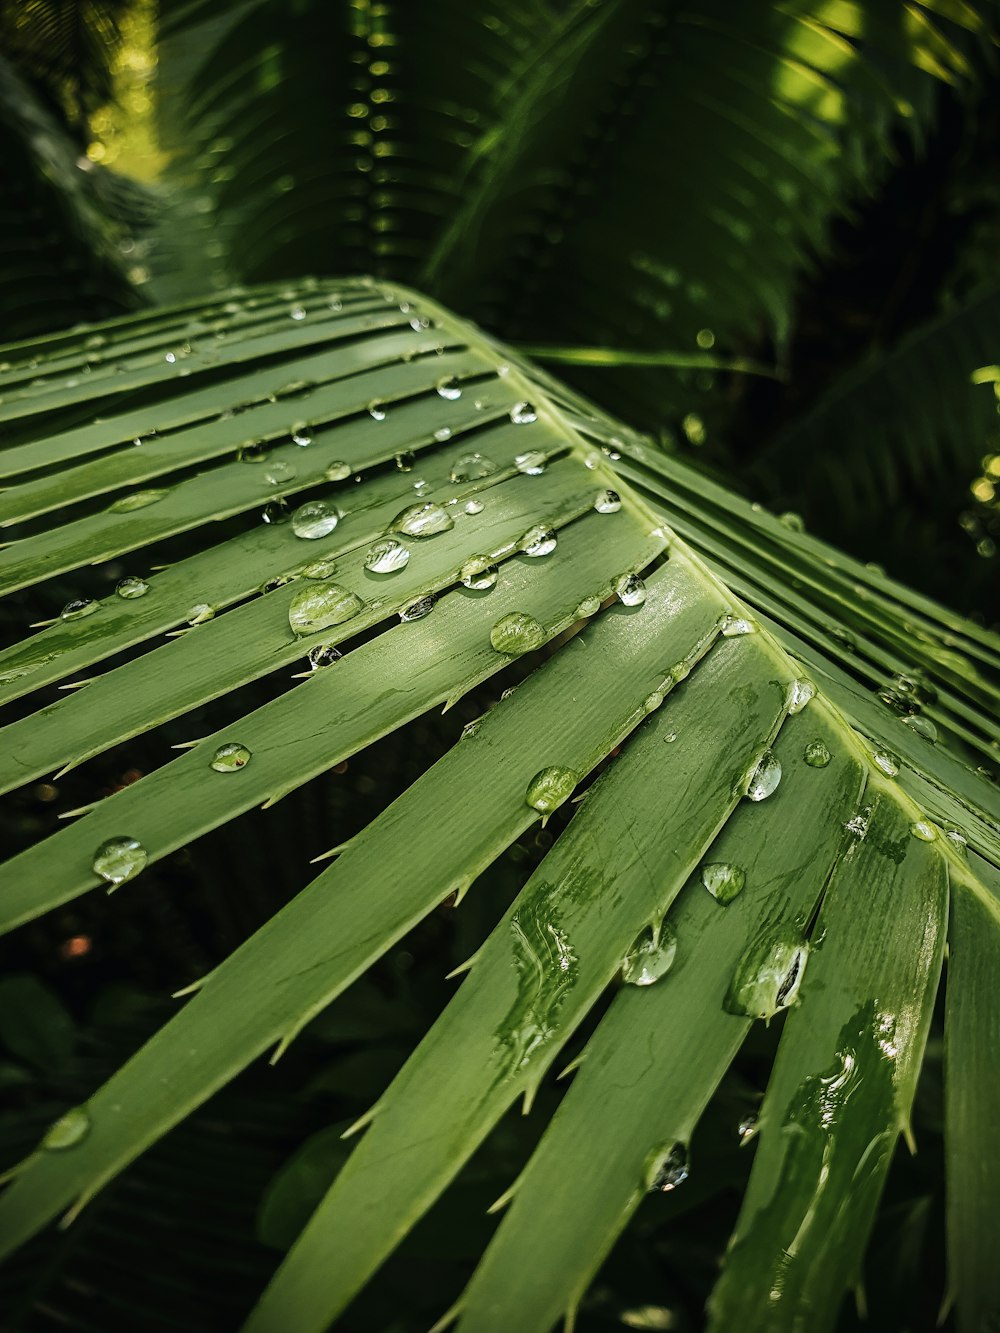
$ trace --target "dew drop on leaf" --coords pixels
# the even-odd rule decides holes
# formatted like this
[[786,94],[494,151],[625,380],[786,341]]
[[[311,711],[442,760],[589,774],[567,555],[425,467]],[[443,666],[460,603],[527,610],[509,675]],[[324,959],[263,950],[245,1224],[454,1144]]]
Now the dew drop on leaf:
[[769,749],[761,757],[756,766],[751,772],[746,783],[745,795],[750,801],[759,802],[771,796],[778,786],[782,775],[781,763]]
[[450,479],[452,483],[457,484],[483,479],[498,472],[498,466],[492,459],[480,453],[476,452],[461,456],[453,465],[450,472]]
[[456,400],[461,397],[462,389],[460,384],[456,376],[452,375],[443,377],[436,382],[436,391],[440,397],[449,400]]
[[890,777],[896,777],[900,770],[900,762],[898,756],[886,750],[875,750],[872,755],[873,763],[881,772]]
[[287,502],[283,499],[268,502],[262,512],[262,518],[265,523],[271,525],[277,525],[286,521],[289,516],[289,508]]
[[549,555],[557,548],[557,537],[555,531],[542,523],[534,526],[523,535],[518,544],[521,551],[524,555],[534,558]]
[[296,470],[292,465],[282,460],[271,460],[267,465],[263,474],[266,482],[272,486],[281,486],[294,479],[296,475]]
[[630,573],[621,576],[616,582],[615,591],[620,601],[625,605],[631,607],[642,605],[646,600],[647,593],[645,582],[636,574]]
[[560,806],[570,797],[579,780],[579,775],[574,771],[560,766],[550,766],[541,770],[533,777],[526,790],[525,799],[528,805],[544,815],[550,814]]
[[311,444],[312,440],[312,427],[308,424],[304,422],[298,422],[291,427],[290,436],[293,443],[301,447],[305,447]]
[[108,512],[119,513],[126,513],[144,508],[156,503],[169,494],[169,489],[147,489],[121,497],[113,502],[108,508]]
[[529,401],[522,401],[515,404],[510,410],[509,416],[513,424],[533,424],[537,419],[537,413],[535,407]]
[[491,646],[498,652],[514,656],[523,654],[538,648],[546,641],[546,632],[540,623],[531,615],[525,612],[513,612],[504,616],[493,625],[490,635]]
[[455,526],[453,520],[444,507],[436,502],[430,501],[410,506],[399,513],[390,524],[390,530],[401,532],[419,539],[432,536],[450,530]]
[[74,1147],[86,1137],[91,1127],[90,1115],[85,1107],[76,1107],[69,1110],[50,1126],[42,1140],[42,1148],[51,1151],[60,1151]]
[[534,476],[540,475],[546,470],[547,462],[545,454],[538,450],[532,450],[516,455],[514,460],[517,470],[523,474]]
[[214,618],[215,614],[215,609],[207,603],[198,603],[189,608],[186,617],[188,625],[195,626],[204,623]]
[[298,635],[310,634],[329,627],[343,623],[357,616],[364,606],[362,599],[348,589],[333,583],[301,588],[293,597],[289,606],[288,617],[291,629]]
[[606,514],[618,512],[623,505],[620,496],[615,490],[607,489],[599,493],[595,499],[593,508],[599,513]]
[[745,952],[739,962],[727,992],[723,1007],[729,1012],[753,1018],[769,1019],[795,1002],[808,958],[808,945],[789,928],[785,927],[756,939]]
[[812,767],[826,767],[831,761],[830,751],[823,741],[817,739],[810,742],[804,748],[804,759],[806,764]]
[[137,576],[127,576],[117,582],[115,590],[117,596],[123,599],[130,600],[140,598],[150,591],[150,584]]
[[340,516],[339,512],[334,506],[323,500],[314,500],[299,506],[292,516],[291,524],[294,534],[299,538],[313,540],[325,537],[335,530],[339,522]]
[[653,984],[667,973],[673,965],[677,950],[676,933],[664,922],[658,931],[646,931],[625,957],[622,968],[622,980],[627,984],[643,987]]
[[365,568],[374,573],[383,574],[397,572],[406,566],[410,558],[410,550],[395,537],[384,537],[373,543],[366,553],[364,562]]
[[600,598],[593,596],[585,598],[579,603],[574,612],[574,619],[583,619],[591,617],[600,610],[601,603]]
[[916,714],[912,715],[902,718],[902,722],[918,735],[932,743],[936,742],[938,738],[937,726],[929,719]]
[[459,576],[462,583],[466,588],[477,591],[485,591],[491,589],[496,585],[498,577],[498,569],[488,556],[477,555],[471,557],[462,565]]
[[380,400],[374,400],[368,404],[367,410],[370,417],[374,420],[380,422],[386,420],[386,410]]
[[732,863],[716,862],[703,864],[700,871],[702,883],[709,893],[723,906],[731,902],[743,891],[746,881],[746,876],[743,868]]
[[329,666],[342,658],[342,654],[335,646],[328,644],[314,646],[308,653],[308,661],[312,672]]
[[335,571],[337,567],[336,559],[330,557],[323,557],[304,566],[301,571],[302,576],[310,579],[319,580],[329,578]]
[[794,715],[800,713],[816,695],[816,689],[811,681],[799,678],[792,681],[788,686],[786,698],[786,710],[789,715]]
[[225,773],[230,773],[238,771],[246,766],[251,758],[251,751],[245,746],[236,742],[228,742],[218,747],[210,763],[210,767],[216,772]]
[[469,499],[464,506],[464,512],[471,517],[482,513],[485,507],[484,503],[477,499]]
[[921,820],[913,822],[910,826],[910,831],[912,835],[922,841],[929,842],[936,840],[937,836],[937,831],[933,825],[926,821]]
[[655,1149],[647,1156],[644,1173],[644,1186],[647,1192],[671,1192],[688,1178],[690,1169],[687,1151],[684,1145],[679,1142]]
[[429,594],[411,602],[400,610],[399,617],[402,622],[408,622],[422,619],[431,613],[434,608],[437,599],[434,594]]
[[723,637],[737,637],[756,632],[756,625],[749,619],[728,613],[720,619],[718,627]]
[[135,877],[146,866],[148,857],[146,850],[139,841],[131,837],[119,837],[110,839],[101,844],[94,856],[92,867],[95,873],[108,884],[115,887]]
[[352,469],[350,464],[342,460],[336,460],[327,467],[324,474],[326,480],[335,482],[345,480],[351,475]]
[[99,603],[93,599],[79,598],[67,602],[60,613],[60,618],[67,621],[78,620],[90,615],[98,610]]

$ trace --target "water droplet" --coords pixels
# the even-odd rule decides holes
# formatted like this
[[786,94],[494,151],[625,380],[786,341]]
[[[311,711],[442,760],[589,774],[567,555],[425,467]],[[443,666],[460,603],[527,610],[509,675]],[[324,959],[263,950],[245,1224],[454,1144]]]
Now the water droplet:
[[287,502],[283,499],[278,499],[267,503],[262,511],[262,518],[265,523],[271,525],[277,525],[286,521],[289,516],[289,508]]
[[475,499],[471,499],[464,505],[464,510],[467,515],[474,516],[483,512],[485,506],[482,501]]
[[[413,481],[413,489],[417,495],[424,495],[431,489],[431,485],[426,479],[418,478]],[[455,500],[450,500],[449,504],[455,503]]]
[[515,404],[510,410],[509,416],[512,423],[517,424],[529,424],[534,423],[537,419],[537,413],[535,408],[529,401],[522,401]]
[[300,305],[295,305],[289,312],[290,318],[295,321],[303,321],[306,317],[306,309]]
[[399,617],[402,622],[416,621],[425,617],[431,613],[434,608],[437,599],[435,594],[428,594],[410,603],[399,611]]
[[404,544],[394,537],[385,537],[373,543],[366,553],[364,564],[369,571],[380,574],[392,573],[404,568],[410,559],[410,551]]
[[615,590],[619,599],[624,605],[632,607],[641,605],[645,602],[647,594],[646,587],[642,579],[637,574],[631,573],[620,576],[615,585]]
[[649,694],[645,699],[643,705],[644,712],[648,715],[657,709],[662,705],[664,699],[664,695],[662,691],[657,690]]
[[950,842],[961,850],[965,850],[968,846],[968,841],[964,834],[956,828],[945,829],[945,835],[949,842]]
[[444,425],[434,430],[433,434],[433,438],[437,441],[442,443],[450,439],[453,433],[451,427]]
[[677,939],[673,929],[664,923],[660,927],[658,932],[654,929],[643,934],[624,959],[621,974],[624,983],[643,987],[650,985],[665,975],[673,965],[677,950]]
[[871,807],[869,806],[849,819],[844,826],[846,831],[860,841],[867,835],[871,813]]
[[462,583],[466,588],[478,591],[485,591],[491,589],[496,585],[498,578],[498,568],[487,556],[477,555],[470,558],[462,565],[459,576]]
[[308,654],[309,667],[313,671],[327,667],[341,659],[342,654],[335,646],[328,644],[322,644],[311,648]]
[[144,508],[156,503],[169,494],[169,489],[147,489],[121,497],[113,502],[108,508],[108,512],[119,513],[130,512]]
[[725,637],[736,637],[756,632],[757,627],[752,621],[746,618],[731,614],[727,614],[720,619],[718,626],[720,633]]
[[192,606],[187,613],[186,619],[188,624],[192,626],[198,625],[213,619],[216,613],[214,608],[210,605],[206,603],[199,603]]
[[347,479],[351,475],[352,469],[351,465],[345,461],[338,460],[331,463],[326,469],[324,475],[327,480],[336,482]]
[[723,1004],[728,1012],[754,1018],[769,1019],[781,1010],[790,1007],[796,1000],[808,958],[808,945],[789,928],[785,927],[759,937],[745,952],[738,965]]
[[454,525],[452,518],[442,506],[436,502],[429,501],[410,506],[399,513],[390,525],[390,529],[418,538],[426,538],[452,529]]
[[541,557],[550,554],[555,550],[557,543],[556,533],[550,528],[543,524],[533,526],[523,535],[518,544],[522,553],[529,557]]
[[789,715],[799,714],[816,695],[816,689],[811,681],[799,678],[794,680],[789,684],[786,697],[786,710]]
[[285,586],[292,581],[292,575],[286,574],[278,574],[266,580],[260,585],[259,590],[261,594],[265,594],[273,592]]
[[920,820],[911,824],[910,831],[913,836],[928,843],[937,839],[937,831],[933,825],[926,821]]
[[42,1140],[42,1148],[51,1151],[59,1151],[71,1148],[83,1140],[90,1131],[91,1123],[89,1114],[85,1107],[75,1107],[68,1111],[50,1126]]
[[263,463],[268,456],[262,441],[251,441],[240,446],[237,455],[237,461],[254,464]]
[[875,765],[885,774],[890,777],[896,777],[900,770],[900,762],[898,756],[888,751],[882,750],[873,751],[872,759]]
[[614,490],[608,489],[599,493],[594,502],[594,509],[598,512],[604,514],[618,512],[622,506],[620,495]]
[[115,887],[138,875],[147,863],[148,856],[146,850],[140,842],[130,837],[120,837],[107,840],[97,850],[92,865],[94,872],[107,883]]
[[386,420],[386,410],[380,400],[376,399],[369,403],[367,409],[369,416],[374,420],[380,422]]
[[397,469],[402,472],[409,472],[413,469],[416,459],[415,453],[412,451],[399,452],[395,457],[395,465]]
[[574,619],[583,619],[591,617],[600,610],[601,602],[600,597],[592,596],[583,599],[574,610]]
[[298,446],[305,447],[311,444],[312,440],[312,428],[308,423],[302,422],[297,422],[291,427],[290,434],[292,442]]
[[819,768],[827,766],[831,760],[830,751],[822,741],[817,739],[810,742],[804,747],[804,761],[808,766]]
[[305,539],[318,539],[329,535],[338,525],[340,517],[338,510],[333,506],[322,500],[314,500],[306,503],[298,507],[293,514],[291,524],[293,532],[297,537]]
[[128,600],[139,598],[145,595],[150,589],[149,583],[137,576],[128,576],[118,581],[114,592],[121,598]]
[[938,730],[933,721],[918,714],[912,714],[901,719],[909,728],[924,739],[932,743],[936,742],[938,738]]
[[547,462],[545,454],[538,450],[531,450],[515,456],[515,465],[519,472],[526,475],[540,475],[545,471]]
[[452,375],[443,377],[437,381],[436,388],[438,395],[447,400],[456,400],[461,397],[462,392],[462,388],[456,376]]
[[538,649],[546,640],[547,636],[541,624],[532,616],[525,612],[513,612],[504,616],[493,625],[490,635],[491,646],[498,652],[516,656]]
[[363,609],[364,603],[355,593],[339,585],[333,583],[301,588],[293,597],[289,605],[288,616],[290,627],[298,635],[312,634],[326,628],[346,622],[356,616]]
[[525,796],[526,803],[544,815],[550,814],[565,802],[573,792],[579,780],[579,775],[571,769],[550,765],[537,773],[528,785]]
[[476,452],[464,455],[455,461],[450,472],[451,483],[458,484],[483,479],[498,472],[498,466],[492,459],[480,453]]
[[781,764],[771,750],[764,753],[747,779],[745,794],[750,801],[759,802],[769,797],[775,790],[779,784],[782,774]]
[[644,1186],[647,1192],[670,1192],[685,1181],[689,1175],[689,1165],[687,1151],[684,1145],[679,1142],[653,1150],[647,1157],[644,1172]]
[[789,511],[780,515],[779,520],[787,529],[796,532],[805,532],[805,524],[803,518],[799,514]]
[[210,767],[216,772],[227,773],[238,771],[247,765],[251,758],[251,751],[244,745],[234,742],[228,742],[218,747],[210,763]]
[[282,460],[270,460],[264,472],[264,479],[270,486],[281,486],[294,479],[296,475],[296,470],[292,465]]
[[714,898],[723,906],[731,902],[743,891],[746,881],[746,875],[743,868],[734,864],[718,862],[720,863],[706,863],[701,867],[700,874],[703,885]]
[[98,610],[99,602],[88,598],[77,598],[66,603],[60,614],[60,618],[67,621],[81,619],[92,614]]
[[304,566],[300,572],[302,576],[311,579],[320,580],[329,578],[335,571],[337,567],[336,559],[330,557],[323,557]]
[[740,1122],[737,1130],[739,1141],[741,1147],[745,1146],[753,1140],[757,1136],[759,1129],[759,1116],[755,1113],[751,1113]]

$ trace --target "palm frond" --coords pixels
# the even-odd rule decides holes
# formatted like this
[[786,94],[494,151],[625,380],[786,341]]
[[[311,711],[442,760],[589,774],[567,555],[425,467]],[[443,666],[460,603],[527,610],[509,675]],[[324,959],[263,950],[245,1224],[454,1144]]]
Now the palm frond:
[[[0,588],[51,621],[0,652],[0,699],[12,712],[0,735],[0,782],[10,790],[225,699],[227,717],[163,761],[2,866],[2,920],[7,930],[100,887],[142,893],[141,871],[201,834],[294,790],[405,723],[506,673],[519,682],[358,834],[328,829],[336,860],[190,991],[197,992],[120,1070],[45,1135],[0,1200],[0,1235],[6,1253],[68,1208],[70,1221],[104,1185],[264,1051],[275,1055],[445,898],[461,903],[493,861],[539,818],[560,835],[463,970],[470,975],[356,1128],[366,1130],[252,1314],[247,1328],[320,1330],[351,1300],[521,1096],[530,1107],[556,1057],[606,997],[611,1003],[584,1046],[581,1070],[510,1195],[513,1202],[457,1310],[467,1328],[544,1328],[573,1308],[645,1192],[682,1188],[692,1130],[754,1021],[788,1013],[761,1118],[760,1145],[729,1260],[712,1301],[714,1326],[731,1327],[734,1301],[751,1302],[756,1328],[829,1327],[857,1270],[896,1139],[907,1127],[952,912],[957,973],[949,992],[949,1150],[958,1164],[951,1173],[950,1224],[962,1327],[971,1331],[1000,1298],[983,1235],[997,1159],[984,1040],[996,1026],[998,799],[986,771],[997,757],[1000,641],[715,486],[472,327],[414,293],[360,279],[261,289],[11,348],[0,514],[13,541],[0,552]],[[105,361],[81,386],[78,370],[95,335],[104,339]],[[45,692],[111,659],[105,672],[62,699]],[[257,680],[268,700],[247,713],[240,690]],[[299,661],[309,679],[288,687],[280,674]]]

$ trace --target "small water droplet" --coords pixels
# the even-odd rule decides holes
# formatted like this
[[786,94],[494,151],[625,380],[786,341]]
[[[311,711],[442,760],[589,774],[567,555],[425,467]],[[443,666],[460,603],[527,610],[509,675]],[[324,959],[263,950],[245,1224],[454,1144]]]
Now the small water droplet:
[[450,472],[451,483],[458,484],[483,479],[498,472],[498,466],[492,459],[480,453],[476,452],[464,455],[455,461]]
[[410,551],[402,542],[393,537],[385,537],[373,543],[366,553],[364,564],[369,571],[380,574],[392,573],[404,568],[410,559]]
[[624,605],[632,607],[642,605],[646,600],[647,592],[645,584],[637,574],[629,573],[618,578],[615,585],[615,590],[619,599]]
[[933,825],[926,821],[921,820],[915,822],[910,825],[910,831],[913,836],[928,843],[937,839],[937,831]]
[[369,403],[367,409],[369,416],[374,420],[380,422],[385,420],[387,415],[386,410],[381,401],[376,399]]
[[197,603],[190,608],[187,613],[186,618],[188,625],[195,626],[204,623],[214,618],[216,613],[214,608],[210,605],[206,603]]
[[282,460],[269,460],[263,475],[266,483],[272,486],[282,486],[296,477],[296,469],[288,463]]
[[935,743],[938,738],[938,731],[934,722],[918,714],[912,714],[901,719],[904,725],[908,726],[915,733],[931,743]]
[[484,503],[477,499],[471,499],[464,505],[464,512],[471,517],[482,513],[485,507]]
[[235,742],[228,742],[218,747],[210,763],[210,767],[214,770],[221,773],[230,773],[240,770],[248,764],[251,758],[251,752],[246,746]]
[[312,440],[312,428],[308,423],[302,422],[297,422],[291,427],[290,434],[292,442],[301,447],[305,447],[311,444]]
[[644,711],[647,715],[659,708],[662,704],[664,699],[664,693],[658,690],[651,693],[645,698],[643,706]]
[[746,781],[745,795],[750,801],[759,802],[771,796],[779,784],[782,774],[781,763],[769,749],[762,756]]
[[267,594],[275,591],[285,586],[292,581],[292,576],[288,574],[278,574],[266,580],[260,585],[259,590],[261,594]]
[[898,756],[886,750],[878,750],[873,752],[872,758],[875,765],[885,774],[890,777],[896,777],[900,770],[900,762]]
[[295,321],[304,321],[307,313],[304,307],[300,305],[295,305],[289,312],[290,318]]
[[115,589],[116,595],[127,600],[140,598],[150,591],[150,584],[141,578],[134,576],[128,576],[118,581]]
[[356,616],[364,608],[364,601],[353,592],[339,585],[330,583],[300,589],[292,598],[288,611],[289,624],[293,632],[299,635],[311,634],[323,629],[346,622]]
[[416,462],[416,454],[412,451],[399,452],[395,457],[395,465],[397,469],[402,472],[411,472]]
[[810,742],[804,747],[804,761],[808,766],[819,768],[827,766],[831,760],[831,753],[823,741],[817,739]]
[[759,1116],[755,1113],[751,1113],[741,1120],[737,1130],[739,1141],[741,1147],[745,1146],[755,1139],[759,1130]]
[[546,641],[547,635],[541,624],[531,614],[524,612],[513,612],[504,616],[493,625],[490,635],[491,646],[498,652],[515,656],[537,649]]
[[537,421],[537,413],[535,407],[529,401],[522,401],[515,404],[510,410],[509,416],[512,423],[517,424],[531,424]]
[[550,814],[565,802],[573,792],[579,780],[579,775],[571,769],[556,766],[549,766],[538,772],[528,785],[525,796],[527,804],[544,815]]
[[438,395],[447,400],[456,400],[461,397],[462,392],[462,388],[456,376],[452,375],[443,377],[437,381],[436,388]]
[[429,594],[413,601],[399,611],[399,617],[402,622],[408,622],[423,619],[433,611],[437,599],[435,594]]
[[446,510],[436,502],[429,501],[410,506],[399,513],[390,524],[390,529],[418,538],[426,538],[450,530],[455,526],[453,520]]
[[67,602],[60,613],[60,618],[68,621],[81,619],[92,614],[98,610],[99,605],[97,601],[87,598],[78,598]]
[[300,572],[302,576],[306,578],[320,580],[329,578],[335,571],[337,567],[336,560],[331,557],[323,557],[304,566]]
[[799,514],[789,511],[780,515],[779,520],[787,529],[796,532],[805,532],[805,524],[803,518]]
[[299,506],[294,512],[291,522],[292,530],[297,537],[310,540],[322,538],[333,532],[339,523],[340,515],[335,507],[322,500],[314,500]]
[[591,617],[600,610],[601,602],[600,597],[592,596],[583,599],[578,605],[574,612],[574,619],[583,619]]
[[816,695],[816,689],[811,681],[799,678],[792,681],[788,686],[786,698],[786,710],[789,715],[794,715],[800,713]]
[[307,658],[311,670],[315,671],[330,666],[342,658],[342,654],[335,646],[328,644],[321,644],[310,649]]
[[265,462],[268,456],[263,443],[259,441],[251,441],[240,446],[237,455],[238,461],[253,464],[257,464]]
[[477,555],[470,558],[462,565],[459,576],[462,583],[466,588],[478,591],[485,591],[491,589],[496,585],[498,578],[498,569],[488,556]]
[[331,463],[326,469],[324,475],[326,480],[333,481],[341,481],[346,479],[351,476],[352,469],[351,465],[345,461],[338,460]]
[[518,471],[526,475],[540,475],[545,471],[547,463],[545,454],[538,450],[530,450],[515,456],[515,465]]
[[51,1151],[59,1151],[71,1148],[83,1140],[89,1132],[91,1127],[90,1115],[85,1107],[76,1107],[69,1110],[50,1126],[42,1140],[42,1148]]
[[119,837],[110,839],[101,844],[94,857],[92,864],[93,871],[107,883],[115,887],[135,877],[146,866],[148,857],[146,850],[140,842],[131,837]]
[[[413,483],[413,490],[418,495],[425,495],[431,488],[431,484],[426,480],[422,478],[416,478]],[[454,504],[455,500],[449,500],[448,504]]]
[[620,496],[615,490],[607,489],[599,493],[594,502],[594,508],[598,513],[606,514],[618,512],[623,505]]
[[724,906],[731,902],[743,891],[746,881],[746,875],[743,868],[735,864],[719,862],[705,864],[701,867],[700,876],[704,886],[717,902]]
[[169,494],[169,489],[147,489],[121,497],[113,502],[108,508],[108,512],[119,513],[126,513],[144,508],[156,503]]
[[673,965],[677,950],[677,938],[673,929],[664,923],[660,926],[659,931],[651,930],[644,933],[623,960],[621,975],[626,984],[644,987],[652,984],[664,976]]
[[964,834],[957,828],[945,829],[945,837],[955,846],[964,851],[968,846],[968,841]]
[[550,554],[556,549],[557,537],[555,531],[542,523],[534,526],[523,535],[518,544],[521,552],[528,557],[541,557]]
[[871,814],[871,807],[869,806],[853,816],[844,824],[845,831],[860,841],[866,837],[868,831]]
[[729,1012],[755,1018],[769,1019],[781,1010],[790,1007],[796,1000],[808,958],[809,946],[787,926],[758,937],[742,956],[727,992],[723,1007]]
[[268,502],[262,511],[262,518],[265,523],[271,525],[277,525],[286,521],[289,516],[289,507],[284,498]]
[[654,1149],[647,1157],[644,1172],[644,1186],[647,1192],[671,1192],[688,1178],[690,1171],[687,1150],[680,1142]]
[[732,614],[727,614],[720,619],[718,626],[720,633],[725,637],[736,637],[756,632],[757,626],[749,619]]

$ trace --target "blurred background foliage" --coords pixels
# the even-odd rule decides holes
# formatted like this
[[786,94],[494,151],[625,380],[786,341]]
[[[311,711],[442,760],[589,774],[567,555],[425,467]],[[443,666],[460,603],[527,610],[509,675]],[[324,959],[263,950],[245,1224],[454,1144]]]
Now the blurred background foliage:
[[[603,0],[106,0],[0,0],[0,308],[8,341],[253,280],[364,272],[415,285],[533,353],[598,401],[732,487],[987,624],[998,623],[1000,302],[1000,12],[993,1],[753,0]],[[444,907],[317,1021],[275,1070],[253,1068],[107,1190],[58,1244],[36,1244],[0,1278],[0,1328],[25,1333],[62,1329],[211,1331],[233,1327],[341,1160],[336,1130],[366,1108],[451,994],[443,975],[469,955],[553,839],[541,829],[510,850],[459,917]],[[306,845],[334,810],[338,826],[363,827],[492,701],[487,685],[442,721],[420,721],[262,815],[249,816],[157,865],[142,897],[93,895],[28,927],[0,949],[0,1140],[3,1160],[17,1160],[65,1103],[80,1100],[171,1011],[167,994],[206,973],[300,887],[280,848]],[[749,1171],[752,1148],[732,1132],[760,1100],[780,1024],[752,1036],[697,1132],[700,1169],[684,1192],[646,1204],[607,1263],[579,1318],[579,1328],[695,1329]],[[918,1158],[896,1157],[866,1271],[866,1310],[874,1328],[932,1329],[942,1288],[940,1043],[932,1039],[917,1103]],[[470,1235],[455,1199],[493,1201],[531,1150],[532,1120],[511,1115],[342,1324],[347,1330],[418,1330],[463,1286],[486,1235]],[[5,809],[0,834],[13,850],[56,827],[53,801],[78,805],[135,780],[153,761],[140,738],[59,782],[27,788]],[[840,1328],[860,1327],[860,1314],[845,1308]]]

